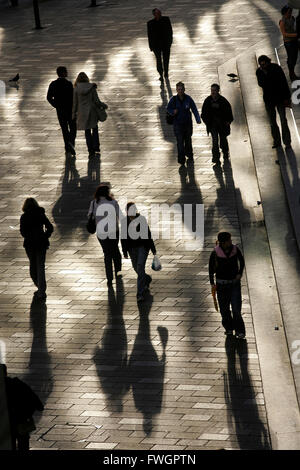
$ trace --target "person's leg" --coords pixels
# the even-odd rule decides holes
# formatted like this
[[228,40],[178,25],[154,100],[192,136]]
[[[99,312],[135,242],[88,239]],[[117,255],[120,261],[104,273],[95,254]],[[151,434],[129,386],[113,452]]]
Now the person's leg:
[[44,248],[43,248],[36,250],[37,275],[38,283],[38,295],[40,296],[44,296],[46,292],[46,286],[45,269],[46,249]]
[[29,451],[29,442],[30,438],[29,434],[24,434],[26,435],[17,435],[18,445],[18,451],[24,452],[25,451]]
[[147,286],[147,276],[145,272],[145,266],[149,251],[142,246],[141,246],[139,247],[138,247],[137,268],[138,279],[137,286],[137,296],[139,297],[143,296],[145,290]]
[[168,77],[169,64],[170,52],[170,48],[168,47],[169,48],[164,48],[162,52],[163,52],[163,57],[164,71],[164,75],[167,79]]
[[93,147],[93,151],[98,153],[100,150],[100,145],[99,138],[98,127],[97,125],[95,129],[94,127],[92,131]]
[[116,237],[118,238],[114,240],[110,240],[113,260],[115,272],[116,275],[122,268],[122,257],[119,248],[119,237]]
[[288,146],[291,144],[291,136],[286,116],[286,109],[284,105],[277,105],[277,110],[280,117],[282,133],[282,139],[285,145]]
[[76,121],[75,119],[73,120],[70,116],[68,122],[70,133],[70,140],[69,144],[71,144],[71,153],[74,155],[76,155],[75,148],[75,142],[77,131],[76,125]]
[[184,138],[184,134],[181,126],[176,125],[178,126],[174,126],[174,133],[176,137],[177,142],[178,158],[178,163],[183,164],[185,163],[185,157]]
[[70,138],[70,134],[68,126],[68,120],[66,116],[65,116],[61,113],[57,112],[58,120],[61,128],[65,146],[65,151],[68,152],[70,151],[69,144]]
[[184,134],[184,150],[185,154],[189,159],[193,159],[193,155],[192,138],[192,125],[188,125],[185,127]]
[[104,261],[105,265],[106,277],[108,282],[111,283],[113,279],[112,256],[111,248],[110,244],[110,240],[108,238],[103,240],[99,239],[98,239],[102,248],[104,255]]
[[93,155],[94,154],[93,141],[92,135],[91,133],[91,129],[86,129],[85,131],[85,135],[87,147],[88,149],[89,155]]
[[152,52],[154,52],[156,59],[156,64],[157,70],[160,76],[162,77],[163,73],[162,56],[161,58],[162,52],[162,50],[160,49],[156,49]]
[[224,133],[225,132],[220,131],[219,134],[220,142],[220,146],[223,153],[223,158],[227,159],[229,156],[229,148],[228,144],[227,137]]
[[209,130],[210,131],[212,139],[212,162],[216,163],[219,162],[220,158],[219,143],[219,135],[217,129],[213,128]]
[[226,332],[231,331],[233,331],[233,321],[230,310],[231,292],[230,285],[223,285],[217,284],[217,295],[220,311],[222,318],[222,324],[225,329]]
[[30,264],[29,268],[30,272],[30,276],[36,287],[38,287],[38,277],[37,268],[36,251],[35,249],[31,247],[26,247],[28,248],[25,248],[26,253],[29,259]]
[[231,303],[233,319],[234,329],[236,333],[237,334],[241,333],[245,335],[245,327],[243,319],[241,313],[242,302],[241,291],[241,286],[240,282],[237,282],[232,285],[231,292]]
[[295,80],[298,78],[295,73],[294,70],[297,61],[298,53],[298,42],[297,40],[295,41],[285,42],[284,44],[287,54],[287,63],[289,71],[289,75],[291,80]]
[[273,146],[280,146],[281,144],[281,137],[278,125],[277,126],[276,115],[276,111],[275,106],[269,104],[265,104],[266,110],[269,118],[273,140]]

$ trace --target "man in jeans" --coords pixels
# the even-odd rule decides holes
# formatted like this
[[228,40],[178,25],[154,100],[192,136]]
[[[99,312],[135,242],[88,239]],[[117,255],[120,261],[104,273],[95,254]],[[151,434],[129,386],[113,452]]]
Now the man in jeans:
[[[212,292],[216,291],[222,320],[222,324],[225,329],[225,335],[233,335],[233,330],[235,330],[236,338],[241,339],[245,338],[245,326],[241,314],[242,299],[241,298],[241,286],[240,281],[243,273],[244,265],[244,259],[242,254],[238,247],[232,244],[231,238],[231,234],[227,232],[220,232],[218,235],[218,243],[210,255],[209,266],[209,271],[210,283],[212,287]],[[216,283],[214,278],[216,273]],[[230,309],[230,305],[232,310],[232,315]]]
[[230,133],[230,125],[233,120],[231,105],[224,97],[219,94],[220,86],[217,84],[211,84],[211,95],[206,98],[203,104],[201,117],[206,125],[207,133],[211,133],[212,139],[212,162],[219,164],[220,162],[220,152],[219,145],[223,153],[224,160],[229,159],[229,150],[227,137]]
[[174,124],[173,122],[174,131],[177,141],[178,157],[178,161],[181,165],[185,165],[185,156],[191,161],[193,160],[192,135],[193,129],[191,111],[193,112],[197,124],[202,123],[196,106],[193,100],[189,95],[185,94],[185,87],[183,82],[177,82],[176,87],[177,95],[172,97],[167,106],[167,112],[172,116],[174,116]]
[[128,253],[131,259],[132,265],[138,276],[137,283],[137,301],[140,302],[144,300],[144,296],[147,291],[152,280],[151,276],[145,273],[145,266],[150,249],[155,256],[156,250],[146,218],[138,213],[134,202],[129,202],[126,207],[127,217],[122,219],[121,224],[121,241],[124,258],[128,258]]
[[72,120],[73,91],[73,84],[67,79],[68,73],[66,67],[60,66],[57,70],[58,79],[50,83],[47,95],[48,102],[55,108],[56,108],[58,120],[61,128],[65,145],[65,150],[66,154],[76,155],[75,149],[76,127],[76,120]]
[[271,59],[264,55],[263,55],[258,58],[259,67],[256,72],[258,85],[263,88],[263,97],[270,122],[273,140],[273,144],[272,148],[276,148],[281,146],[281,137],[279,128],[276,121],[276,108],[280,117],[282,132],[282,139],[287,149],[291,147],[291,136],[287,121],[285,107],[291,107],[291,93],[284,73],[281,67],[275,63],[271,63]]

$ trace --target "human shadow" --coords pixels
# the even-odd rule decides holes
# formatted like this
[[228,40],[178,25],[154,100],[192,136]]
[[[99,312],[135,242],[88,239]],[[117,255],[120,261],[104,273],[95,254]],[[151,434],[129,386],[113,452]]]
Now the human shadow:
[[88,160],[87,177],[80,177],[79,173],[76,167],[76,159],[71,156],[66,156],[64,172],[62,176],[61,193],[52,210],[52,215],[59,232],[64,235],[72,234],[77,229],[81,230],[81,237],[87,238],[88,234],[84,227],[86,219],[90,200],[93,198],[93,194],[97,186],[100,182],[100,156],[96,155]]
[[[172,96],[172,92],[169,80],[166,81],[167,87],[166,89],[164,82],[161,82],[160,88],[161,88],[160,94],[161,98],[161,105],[158,106],[158,114],[161,128],[164,140],[170,142],[174,143],[174,138],[173,125],[167,124],[166,119],[166,112],[168,103]],[[168,92],[168,97],[167,95]]]
[[255,393],[248,370],[248,346],[246,340],[238,340],[234,337],[226,336],[225,346],[227,357],[227,373],[224,371],[224,389],[227,412],[227,419],[229,432],[233,429],[236,434],[237,440],[241,450],[270,450],[270,441],[268,431],[265,425],[260,419],[258,406],[256,402]]
[[[51,362],[51,358],[48,351],[46,330],[47,316],[47,307],[45,301],[33,296],[33,297],[30,309],[30,326],[33,332],[33,336],[30,357],[26,379],[30,385],[34,387],[44,405],[52,391],[53,387],[53,379]],[[37,413],[36,417],[39,421],[40,414]]]
[[123,318],[124,292],[123,282],[121,278],[117,278],[116,283],[116,294],[112,286],[108,291],[108,304],[107,321],[101,342],[101,346],[96,346],[93,358],[102,390],[106,397],[107,406],[110,411],[119,412],[123,412],[123,398],[129,389],[130,385],[127,375],[127,338],[125,324]]
[[145,434],[149,436],[152,433],[154,417],[161,412],[163,397],[163,393],[166,355],[165,351],[168,339],[168,330],[164,327],[157,327],[162,344],[163,350],[161,359],[159,359],[151,341],[149,315],[152,306],[153,296],[149,294],[143,303],[138,304],[140,317],[138,331],[128,365],[128,375],[130,378],[135,406],[137,410],[141,412],[143,416],[143,427]]

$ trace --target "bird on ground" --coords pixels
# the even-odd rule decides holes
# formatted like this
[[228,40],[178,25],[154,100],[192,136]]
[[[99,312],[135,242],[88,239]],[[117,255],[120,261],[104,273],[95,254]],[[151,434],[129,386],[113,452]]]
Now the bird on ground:
[[9,82],[18,82],[20,78],[19,72],[15,77],[9,80]]

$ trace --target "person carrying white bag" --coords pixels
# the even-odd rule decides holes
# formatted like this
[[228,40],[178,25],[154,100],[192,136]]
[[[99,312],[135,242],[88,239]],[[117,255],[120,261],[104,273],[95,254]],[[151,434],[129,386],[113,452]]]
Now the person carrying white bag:
[[[146,218],[138,213],[134,202],[129,202],[126,206],[127,217],[121,221],[121,241],[124,258],[128,258],[128,254],[131,259],[132,265],[138,276],[137,281],[137,302],[143,301],[145,295],[149,289],[149,286],[152,280],[151,276],[145,273],[145,267],[150,249],[160,264],[160,263],[156,254],[156,250]],[[157,266],[157,261],[155,265]]]

